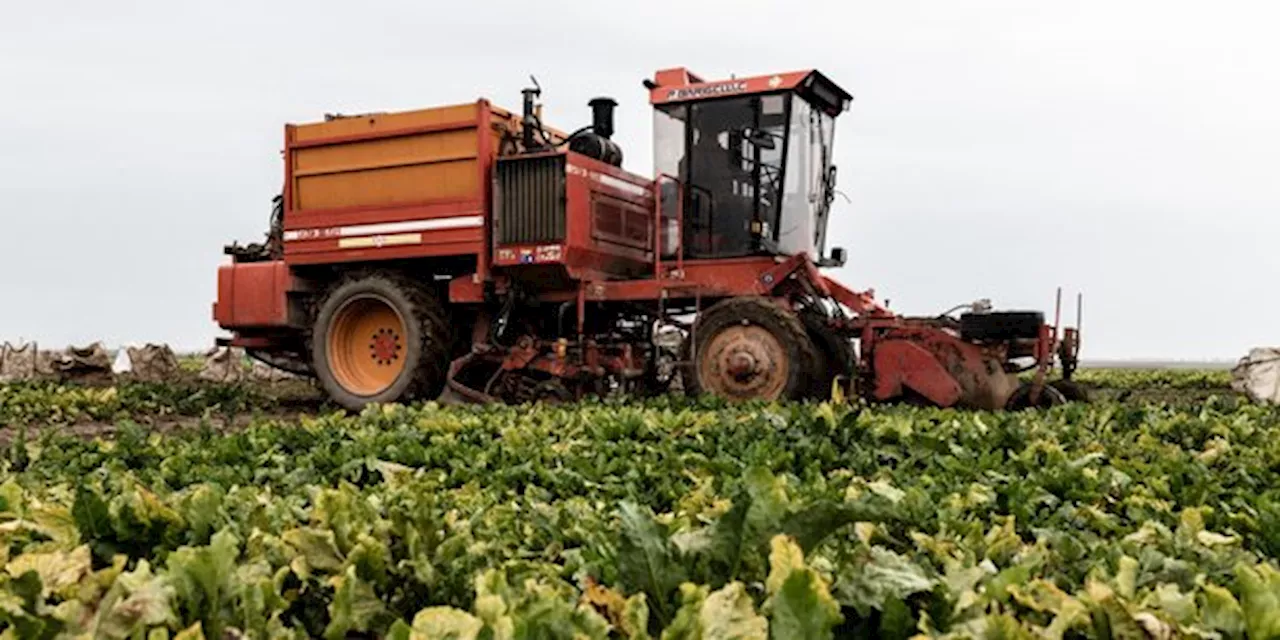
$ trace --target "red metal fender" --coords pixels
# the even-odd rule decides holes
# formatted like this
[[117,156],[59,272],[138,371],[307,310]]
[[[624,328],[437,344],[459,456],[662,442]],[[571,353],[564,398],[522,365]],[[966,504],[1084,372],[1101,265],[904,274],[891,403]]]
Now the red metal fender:
[[914,390],[939,407],[953,407],[962,397],[961,386],[932,353],[918,344],[904,340],[887,340],[876,344],[874,355],[875,387],[873,392],[876,400],[884,401],[901,396],[905,387]]
[[298,285],[283,260],[248,263],[239,263],[221,266],[217,272],[218,297],[213,306],[213,318],[221,328],[231,330],[246,328],[267,328],[288,327],[292,325],[287,296],[288,292],[297,289]]

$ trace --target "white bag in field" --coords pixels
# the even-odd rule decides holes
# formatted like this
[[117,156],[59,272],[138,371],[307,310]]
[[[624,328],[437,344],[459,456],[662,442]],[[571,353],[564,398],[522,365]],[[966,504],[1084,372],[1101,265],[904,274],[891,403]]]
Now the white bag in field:
[[54,377],[57,373],[57,364],[65,355],[63,351],[59,350],[37,350],[35,354],[35,377]]
[[30,342],[15,346],[5,341],[0,347],[0,383],[33,379],[36,375],[36,360],[37,348],[36,343]]
[[170,379],[178,374],[180,367],[176,354],[167,344],[155,344],[149,343],[140,347],[129,346],[122,350],[127,353],[130,371],[135,379],[156,382]]
[[89,382],[109,382],[112,378],[112,358],[101,342],[96,342],[84,347],[69,347],[53,364],[59,378],[63,380]]
[[126,347],[122,347],[117,352],[112,365],[112,372],[117,375],[132,372],[132,363]]
[[1256,402],[1274,404],[1280,404],[1280,348],[1270,347],[1253,348],[1246,357],[1242,358],[1232,371],[1233,378],[1232,387],[1235,391],[1245,394]]
[[225,383],[238,382],[245,378],[246,371],[243,365],[243,351],[237,348],[221,347],[216,347],[206,352],[205,362],[199,375],[200,379],[208,381]]

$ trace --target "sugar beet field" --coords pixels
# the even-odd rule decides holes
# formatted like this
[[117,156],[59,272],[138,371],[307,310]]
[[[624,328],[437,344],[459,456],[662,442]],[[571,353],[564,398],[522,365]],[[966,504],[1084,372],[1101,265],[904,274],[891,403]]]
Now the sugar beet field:
[[0,465],[0,623],[7,638],[186,638],[815,638],[928,637],[1271,638],[1280,631],[1280,412],[1233,395],[1226,370],[1085,370],[1095,402],[1019,412],[990,413],[829,403],[733,405],[685,398],[543,406],[385,406],[351,416],[324,404],[305,381],[216,384],[183,378],[158,384],[121,380],[91,387],[31,381],[0,386],[3,461]]

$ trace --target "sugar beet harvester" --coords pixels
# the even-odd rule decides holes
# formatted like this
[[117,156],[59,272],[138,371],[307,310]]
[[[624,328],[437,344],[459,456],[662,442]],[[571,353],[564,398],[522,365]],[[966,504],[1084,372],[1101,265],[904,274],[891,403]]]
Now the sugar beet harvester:
[[[1075,387],[1045,382],[1056,361],[1068,380],[1077,362],[1077,331],[1048,325],[1040,312],[993,312],[986,304],[965,305],[939,317],[905,318],[818,271],[845,262],[843,249],[824,250],[837,169],[831,163],[835,118],[848,109],[852,97],[817,70],[708,82],[679,67],[645,81],[654,110],[654,180],[624,171],[609,98],[592,100],[592,124],[567,134],[541,123],[540,88],[524,89],[521,116],[486,102],[394,113],[326,117],[322,122],[285,126],[285,180],[265,243],[226,248],[233,261],[219,269],[214,319],[234,336],[221,340],[273,365],[316,377],[336,402],[353,409],[375,402],[437,397],[446,387],[472,402],[558,400],[611,392],[645,395],[665,392],[677,373],[686,391],[740,399],[827,396],[836,383],[873,401],[908,401],[989,409],[1063,402]],[[1033,369],[1035,381],[1019,386],[1017,373]]]

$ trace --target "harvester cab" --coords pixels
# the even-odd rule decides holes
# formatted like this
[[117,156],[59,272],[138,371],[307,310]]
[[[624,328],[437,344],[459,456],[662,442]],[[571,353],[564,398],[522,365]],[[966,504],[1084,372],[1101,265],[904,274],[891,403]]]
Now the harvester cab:
[[669,229],[674,224],[678,200],[684,214],[682,233],[684,257],[692,259],[717,259],[761,255],[807,255],[824,266],[842,264],[843,250],[823,257],[827,217],[834,194],[836,168],[832,163],[835,118],[848,109],[852,96],[817,71],[807,71],[707,82],[684,69],[658,71],[654,80],[646,82],[654,109],[654,171],[676,179],[664,181],[662,215]]

